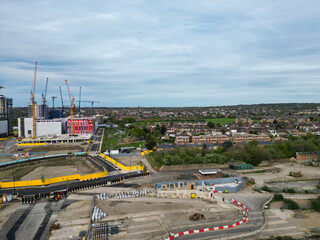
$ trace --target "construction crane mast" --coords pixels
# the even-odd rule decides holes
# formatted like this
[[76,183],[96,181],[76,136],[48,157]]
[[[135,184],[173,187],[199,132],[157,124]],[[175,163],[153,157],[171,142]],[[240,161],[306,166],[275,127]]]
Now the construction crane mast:
[[80,102],[81,104],[81,87],[80,85],[79,96],[79,118],[81,114]]
[[93,104],[96,103],[101,103],[98,101],[78,101],[81,102],[87,102],[91,103],[91,115],[93,115]]
[[69,89],[68,82],[69,81],[65,80],[67,86],[70,102],[70,118],[71,128],[70,135],[75,135],[75,130],[74,126],[73,117],[74,101],[76,99],[72,98],[71,97],[70,91]]
[[61,99],[62,113],[63,111],[62,116],[63,118],[64,111],[64,107],[62,93],[61,86],[59,86],[60,90],[60,95]]
[[48,77],[46,80],[45,91],[42,95],[42,100],[43,104],[46,104],[46,98],[48,83]]
[[37,135],[36,134],[36,124],[35,107],[35,98],[34,93],[35,95],[36,79],[37,66],[37,62],[36,60],[35,65],[34,78],[32,91],[31,92],[31,96],[30,100],[32,101],[32,108],[33,124],[33,134],[32,138],[34,138],[35,139]]
[[58,97],[55,96],[50,97],[52,98],[53,106],[53,110],[55,108],[54,105],[54,100]]

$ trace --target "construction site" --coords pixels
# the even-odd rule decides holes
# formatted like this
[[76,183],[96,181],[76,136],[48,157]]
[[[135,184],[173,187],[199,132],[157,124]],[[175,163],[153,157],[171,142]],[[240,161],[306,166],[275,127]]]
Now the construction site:
[[87,102],[91,103],[93,109],[93,103],[100,103],[97,101],[85,101],[81,100],[81,86],[79,89],[79,93],[78,108],[75,107],[75,99],[69,89],[68,81],[65,80],[66,85],[70,102],[69,113],[70,111],[70,116],[65,118],[65,112],[67,109],[63,101],[63,96],[61,86],[59,88],[60,92],[61,108],[55,108],[55,99],[59,98],[56,96],[52,96],[52,107],[50,110],[47,103],[47,93],[49,82],[48,77],[46,80],[45,89],[42,95],[41,104],[36,103],[35,95],[37,76],[37,62],[35,62],[34,79],[32,88],[28,113],[29,117],[18,118],[18,136],[19,138],[18,145],[22,146],[25,145],[56,144],[75,143],[88,142],[98,128],[98,124],[96,118],[93,116],[81,116],[81,103]]

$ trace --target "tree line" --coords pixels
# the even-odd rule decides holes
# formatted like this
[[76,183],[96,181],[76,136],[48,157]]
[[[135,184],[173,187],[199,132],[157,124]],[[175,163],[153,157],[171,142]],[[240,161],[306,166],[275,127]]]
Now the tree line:
[[297,151],[298,152],[320,151],[320,137],[312,134],[298,137],[289,136],[287,141],[276,141],[275,143],[262,147],[260,147],[257,141],[252,141],[244,145],[234,146],[232,142],[226,142],[220,147],[214,150],[210,150],[204,145],[202,149],[196,148],[178,148],[168,151],[159,151],[155,152],[149,156],[151,163],[156,167],[160,167],[164,165],[178,165],[183,164],[206,163],[217,163],[222,164],[230,162],[243,162],[257,166],[263,161],[268,160],[294,157]]

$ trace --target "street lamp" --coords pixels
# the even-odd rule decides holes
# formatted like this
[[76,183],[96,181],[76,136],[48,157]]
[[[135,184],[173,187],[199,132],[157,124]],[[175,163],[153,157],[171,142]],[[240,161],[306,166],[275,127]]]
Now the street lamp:
[[14,165],[12,165],[12,170],[13,180],[14,186],[14,190],[13,194],[15,194],[15,183],[14,170]]

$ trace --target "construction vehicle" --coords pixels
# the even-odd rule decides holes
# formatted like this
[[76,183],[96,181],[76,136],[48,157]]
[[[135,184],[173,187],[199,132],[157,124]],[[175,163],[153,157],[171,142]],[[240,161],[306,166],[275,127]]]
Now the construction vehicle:
[[35,139],[37,135],[36,134],[36,124],[35,107],[35,95],[34,97],[35,92],[36,80],[37,64],[38,63],[36,60],[35,64],[34,79],[33,83],[33,87],[31,91],[31,97],[30,99],[32,103],[32,109],[33,125],[33,133],[32,138]]
[[75,131],[73,117],[73,110],[75,105],[74,104],[75,99],[73,97],[71,98],[70,90],[69,89],[68,82],[69,81],[65,80],[67,86],[70,102],[70,120],[71,128],[70,135],[75,135]]
[[190,221],[193,221],[204,220],[205,218],[203,214],[195,213],[193,214],[189,217]]

